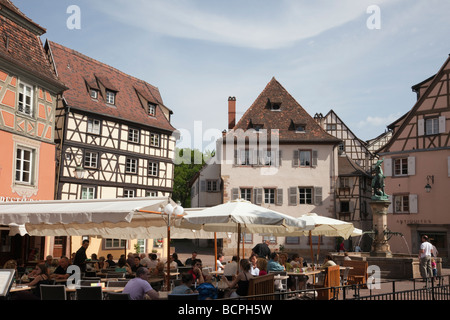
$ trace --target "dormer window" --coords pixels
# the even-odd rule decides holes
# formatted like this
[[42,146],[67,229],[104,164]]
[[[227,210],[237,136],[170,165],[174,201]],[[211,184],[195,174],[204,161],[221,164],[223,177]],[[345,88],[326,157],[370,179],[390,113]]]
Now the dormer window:
[[307,126],[303,125],[296,125],[296,127],[295,131],[300,133],[304,133],[305,131],[305,127]]
[[115,96],[116,94],[114,92],[110,91],[106,91],[106,103],[114,105],[115,103]]
[[94,99],[97,99],[98,97],[98,91],[94,89],[90,89],[90,97]]
[[264,126],[260,124],[255,124],[254,123],[253,128],[256,132],[261,132],[261,130],[262,130]]
[[281,103],[272,103],[271,106],[271,111],[280,111],[281,109]]
[[148,114],[151,116],[155,116],[156,114],[156,105],[149,102],[148,105]]

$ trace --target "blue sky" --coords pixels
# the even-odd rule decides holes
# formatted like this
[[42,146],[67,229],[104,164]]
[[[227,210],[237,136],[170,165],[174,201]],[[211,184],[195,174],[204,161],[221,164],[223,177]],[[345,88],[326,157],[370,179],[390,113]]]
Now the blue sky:
[[[211,1],[197,0],[12,0],[24,13],[48,31],[42,37],[43,43],[47,39],[64,45],[146,81],[158,87],[167,106],[174,111],[172,124],[184,134],[184,139],[180,146],[213,150],[214,136],[227,128],[227,101],[229,96],[236,96],[238,117],[250,106],[272,77],[276,78],[311,115],[320,112],[324,114],[333,109],[358,137],[364,140],[373,138],[384,132],[386,126],[411,109],[417,97],[410,87],[435,74],[450,55],[450,44],[448,40],[450,1],[442,0],[378,0],[320,0],[316,1],[288,0]],[[81,29],[68,29],[67,20],[72,16],[66,10],[71,4],[80,7]],[[366,9],[374,5],[379,8],[379,15]],[[378,22],[379,29],[369,29],[368,25]]]

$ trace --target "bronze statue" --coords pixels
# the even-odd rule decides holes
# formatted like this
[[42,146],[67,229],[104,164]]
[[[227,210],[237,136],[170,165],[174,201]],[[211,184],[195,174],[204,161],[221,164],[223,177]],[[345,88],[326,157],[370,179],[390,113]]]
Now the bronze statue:
[[385,184],[384,181],[385,177],[382,170],[381,165],[383,162],[383,160],[378,160],[376,164],[374,169],[375,171],[375,175],[373,176],[372,183],[373,194],[372,197],[373,200],[389,200],[388,196],[384,191]]

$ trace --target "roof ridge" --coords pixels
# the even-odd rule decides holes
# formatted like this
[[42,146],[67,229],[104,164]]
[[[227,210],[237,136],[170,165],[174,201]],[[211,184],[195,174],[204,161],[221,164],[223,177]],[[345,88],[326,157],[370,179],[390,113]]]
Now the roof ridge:
[[112,71],[117,72],[144,84],[150,85],[153,89],[160,90],[155,86],[151,84],[144,80],[138,78],[129,74],[110,65],[102,62],[96,59],[90,57],[76,50],[67,47],[61,44],[48,40],[49,44],[53,45],[65,51],[75,55],[85,60],[95,63],[104,67],[106,67]]

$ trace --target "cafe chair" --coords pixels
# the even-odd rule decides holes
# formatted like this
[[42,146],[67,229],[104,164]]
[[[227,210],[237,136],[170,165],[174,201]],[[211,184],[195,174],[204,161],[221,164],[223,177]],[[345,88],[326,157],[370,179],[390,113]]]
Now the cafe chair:
[[130,295],[127,293],[108,293],[107,298],[109,300],[131,300]]
[[65,285],[51,285],[41,284],[40,287],[40,292],[41,300],[67,300],[66,289]]
[[[282,279],[278,280],[275,280],[275,284],[274,282],[276,292],[284,293],[288,291],[287,279]],[[277,275],[284,276],[288,275],[286,271],[269,271],[269,274],[274,274],[275,276]],[[284,295],[283,296],[284,298]]]
[[191,294],[168,294],[168,300],[198,300],[199,293],[193,293]]
[[102,287],[100,286],[80,286],[80,287],[76,289],[76,299],[79,300],[103,300],[103,296]]

